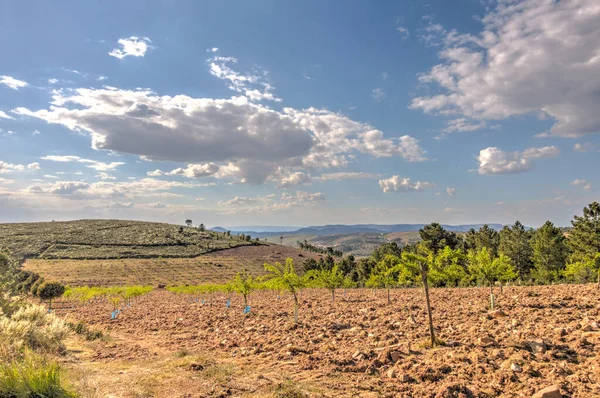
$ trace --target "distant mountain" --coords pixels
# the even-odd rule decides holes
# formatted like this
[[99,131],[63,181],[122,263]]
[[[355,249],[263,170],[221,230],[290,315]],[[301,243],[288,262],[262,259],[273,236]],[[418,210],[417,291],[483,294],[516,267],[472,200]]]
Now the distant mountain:
[[[213,231],[222,232],[230,230],[232,234],[245,234],[261,238],[282,235],[315,235],[320,236],[350,234],[361,233],[380,233],[382,234],[396,232],[410,232],[417,231],[428,224],[394,224],[390,225],[370,224],[344,225],[338,223],[333,225],[313,226],[295,229],[290,229],[294,227],[283,227],[265,226],[240,229],[226,229],[219,227],[212,228]],[[477,230],[485,224],[467,224],[465,225],[442,225],[446,230],[454,232],[466,232],[472,228]],[[503,224],[488,224],[489,227],[498,230],[503,228]]]

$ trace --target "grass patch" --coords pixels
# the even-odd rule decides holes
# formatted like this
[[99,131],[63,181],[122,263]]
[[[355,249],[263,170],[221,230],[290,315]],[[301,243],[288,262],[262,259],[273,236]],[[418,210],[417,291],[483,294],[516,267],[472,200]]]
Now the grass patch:
[[41,398],[73,398],[77,396],[74,393],[62,385],[61,380],[60,368],[56,363],[48,361],[44,358],[27,351],[23,360],[12,360],[0,362],[0,397],[5,398],[18,398],[22,397]]
[[[428,349],[432,348],[431,344],[431,340],[432,339],[428,338],[417,344],[416,348],[421,349]],[[436,335],[435,339],[435,343],[434,348],[437,347],[445,346],[446,342],[438,337]]]

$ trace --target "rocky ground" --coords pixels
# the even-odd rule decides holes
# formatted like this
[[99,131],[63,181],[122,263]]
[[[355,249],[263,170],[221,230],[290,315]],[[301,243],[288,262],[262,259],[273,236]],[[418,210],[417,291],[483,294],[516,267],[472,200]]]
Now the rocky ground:
[[[204,304],[188,296],[158,290],[140,298],[130,307],[124,308],[115,321],[110,319],[111,305],[105,301],[57,311],[65,317],[85,321],[91,328],[105,330],[112,338],[90,344],[86,361],[94,363],[96,370],[114,363],[135,363],[142,366],[160,362],[166,356],[186,356],[203,359],[178,362],[177,383],[171,382],[168,392],[158,384],[146,396],[194,397],[203,396],[266,396],[479,397],[600,397],[600,328],[600,297],[595,285],[562,285],[538,287],[505,287],[503,293],[496,292],[497,311],[489,311],[489,289],[432,289],[433,318],[437,335],[446,345],[431,349],[426,346],[428,332],[423,295],[419,289],[392,290],[392,304],[387,304],[385,291],[349,290],[345,296],[340,289],[333,305],[328,291],[308,289],[302,293],[299,325],[292,325],[292,300],[288,295],[278,296],[277,292],[255,292],[250,295],[251,314],[243,316],[241,298],[233,297],[231,308],[226,308],[224,295],[204,297]],[[218,372],[218,378],[207,377],[207,369],[214,373],[215,362],[235,366],[236,372]],[[124,391],[121,396],[135,396]]]

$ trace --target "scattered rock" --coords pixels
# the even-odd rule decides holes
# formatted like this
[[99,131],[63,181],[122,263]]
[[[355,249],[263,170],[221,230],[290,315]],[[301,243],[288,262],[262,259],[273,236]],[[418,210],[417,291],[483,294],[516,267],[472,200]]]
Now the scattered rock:
[[406,383],[410,381],[410,377],[406,374],[403,374],[397,378],[401,381],[401,382]]
[[395,378],[397,374],[396,370],[393,367],[386,372],[386,376],[389,378]]
[[547,348],[546,344],[540,339],[536,339],[538,340],[534,340],[527,343],[529,347],[534,354],[542,354],[546,352]]
[[559,390],[557,386],[550,386],[539,391],[532,396],[532,398],[562,398],[562,395]]
[[400,352],[396,351],[391,351],[389,355],[390,355],[390,360],[391,358],[392,363],[396,363],[399,359],[400,361],[401,356]]
[[412,315],[410,315],[407,320],[410,324],[416,325],[417,322],[416,321],[415,317]]
[[493,318],[497,318],[506,317],[507,315],[505,312],[499,309],[497,310],[492,311],[488,314]]
[[515,363],[512,363],[510,367],[511,371],[518,373],[522,372],[522,367],[519,365]]
[[483,346],[493,346],[497,345],[497,341],[492,338],[487,336],[483,336],[478,338],[478,343]]

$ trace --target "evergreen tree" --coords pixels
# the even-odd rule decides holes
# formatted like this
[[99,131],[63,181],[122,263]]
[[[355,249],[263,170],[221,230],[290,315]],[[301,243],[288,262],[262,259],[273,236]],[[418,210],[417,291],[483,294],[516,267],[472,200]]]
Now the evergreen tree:
[[541,227],[535,231],[531,240],[531,245],[533,253],[533,262],[534,268],[532,271],[532,275],[536,281],[546,283],[557,280],[560,276],[560,272],[564,269],[568,253],[568,249],[566,245],[566,239],[560,229],[554,226],[552,222],[548,221]]
[[475,239],[476,250],[479,251],[484,248],[487,248],[490,253],[491,253],[492,257],[496,257],[498,252],[499,244],[499,233],[495,230],[491,228],[486,224],[484,224],[477,233]]
[[393,255],[399,257],[402,251],[396,242],[388,242],[377,247],[373,252],[371,256],[375,262],[379,262],[383,260],[387,255]]
[[499,232],[499,251],[511,259],[511,263],[518,273],[523,278],[529,276],[533,263],[532,259],[533,253],[530,243],[531,234],[530,231],[526,230],[523,224],[518,221],[511,227],[506,226]]
[[457,235],[444,229],[439,223],[432,223],[419,230],[419,234],[421,238],[421,242],[424,247],[436,254],[440,250],[447,246],[448,246],[452,249],[456,249],[459,245],[460,241]]
[[465,252],[467,252],[471,250],[476,250],[477,248],[477,231],[472,228],[465,234],[464,238],[463,245]]
[[569,232],[568,241],[568,245],[572,252],[572,261],[586,261],[595,257],[600,250],[600,203],[594,202],[587,207],[583,208],[583,216],[575,216],[572,222],[573,229]]

